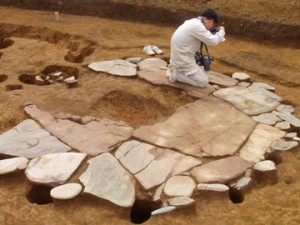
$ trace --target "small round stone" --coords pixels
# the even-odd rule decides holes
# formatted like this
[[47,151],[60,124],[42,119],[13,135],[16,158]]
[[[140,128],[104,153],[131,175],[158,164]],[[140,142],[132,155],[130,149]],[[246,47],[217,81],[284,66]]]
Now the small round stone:
[[71,199],[75,197],[81,192],[82,188],[82,187],[80,184],[76,183],[69,183],[67,184],[61,185],[54,188],[50,191],[50,194],[52,198],[57,199],[64,200]]

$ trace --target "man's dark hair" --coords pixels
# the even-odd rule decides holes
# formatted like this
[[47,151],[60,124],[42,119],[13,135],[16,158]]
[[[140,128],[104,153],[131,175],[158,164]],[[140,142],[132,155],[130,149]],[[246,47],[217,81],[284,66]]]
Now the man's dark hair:
[[202,10],[201,16],[202,16],[210,20],[211,19],[213,19],[215,23],[219,23],[220,22],[220,18],[219,14],[214,10],[209,8],[207,10],[206,8],[203,12]]

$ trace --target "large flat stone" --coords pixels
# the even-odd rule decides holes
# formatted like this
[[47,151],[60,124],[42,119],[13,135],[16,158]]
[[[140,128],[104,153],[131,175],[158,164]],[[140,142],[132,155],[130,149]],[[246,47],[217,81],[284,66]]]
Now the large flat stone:
[[210,83],[219,85],[220,86],[227,87],[231,87],[237,85],[238,81],[239,80],[234,79],[229,76],[224,75],[224,74],[213,71],[209,71],[208,73],[209,81]]
[[80,176],[80,181],[85,185],[84,192],[89,193],[112,202],[117,205],[124,207],[130,207],[134,204],[135,198],[135,181],[131,174],[124,169],[120,164],[116,158],[109,153],[104,153],[88,161],[89,165],[88,169]]
[[207,87],[203,88],[196,87],[186,84],[178,82],[172,83],[174,82],[170,82],[166,74],[166,70],[164,70],[157,68],[147,68],[142,70],[138,71],[138,76],[143,79],[155,85],[163,85],[168,86],[179,89],[184,90],[191,96],[198,98],[206,99],[208,95],[209,95],[215,90],[212,85],[207,85]]
[[242,148],[239,153],[240,157],[241,157],[247,161],[252,163],[256,163],[262,160],[264,160],[264,155],[268,152],[270,151],[270,147],[273,141],[275,141],[285,136],[286,133],[272,126],[267,125],[263,124],[258,124],[246,143]]
[[254,128],[255,127],[255,123],[252,119],[229,104],[215,98],[211,98],[210,101],[199,100],[193,103],[180,108],[171,116],[166,121],[155,124],[151,126],[143,126],[135,130],[133,134],[137,138],[162,147],[176,149],[183,153],[199,157],[203,155],[203,150],[207,154],[213,156],[218,156],[231,155],[237,152]]
[[4,133],[0,137],[0,153],[3,154],[15,156],[21,156],[29,158],[34,158],[46,154],[64,152],[68,152],[71,148],[53,136],[47,131],[41,127],[38,123],[31,119],[27,119],[12,129]]
[[234,86],[236,87],[232,87],[221,89],[216,91],[213,95],[231,103],[244,112],[249,115],[256,115],[264,113],[269,112],[275,109],[280,103],[272,98],[262,93],[251,90],[245,87],[239,86]]
[[43,184],[51,186],[56,186],[65,183],[80,165],[87,155],[84,153],[77,153],[71,152],[73,153],[58,153],[45,155],[32,159],[29,163],[25,171],[27,178],[34,183]]
[[213,161],[210,162],[197,167],[191,170],[191,176],[195,178],[198,183],[219,183],[224,184],[236,178],[237,178],[244,173],[247,169],[251,167],[251,165],[245,161],[245,160],[238,156],[233,156],[229,157]]
[[129,62],[130,61],[118,59],[117,60],[107,61],[94,62],[89,64],[88,67],[93,70],[99,72],[103,72],[108,73],[113,75],[124,76],[133,76],[137,75],[137,68],[136,70],[137,65]]
[[47,130],[62,141],[78,151],[86,153],[93,156],[97,155],[101,153],[110,151],[116,146],[122,142],[130,138],[134,128],[129,127],[126,123],[122,122],[113,121],[108,119],[99,119],[99,121],[92,121],[84,125],[72,121],[67,119],[55,119],[52,115],[47,112],[40,110],[34,105],[29,105],[25,107],[25,111],[34,119],[38,121]]
[[115,154],[125,168],[131,172],[141,184],[145,189],[150,189],[161,184],[167,180],[171,176],[182,173],[191,169],[201,164],[201,162],[199,159],[189,156],[167,149],[160,148],[155,146],[136,141],[128,141],[130,142],[123,143],[116,152]]

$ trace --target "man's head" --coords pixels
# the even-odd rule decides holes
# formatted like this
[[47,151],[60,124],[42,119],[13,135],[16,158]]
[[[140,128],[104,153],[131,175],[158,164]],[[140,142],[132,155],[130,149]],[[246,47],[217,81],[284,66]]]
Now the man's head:
[[202,11],[201,16],[206,19],[205,23],[205,27],[208,29],[211,29],[214,25],[214,23],[218,23],[220,22],[220,18],[219,14],[214,10],[209,8]]

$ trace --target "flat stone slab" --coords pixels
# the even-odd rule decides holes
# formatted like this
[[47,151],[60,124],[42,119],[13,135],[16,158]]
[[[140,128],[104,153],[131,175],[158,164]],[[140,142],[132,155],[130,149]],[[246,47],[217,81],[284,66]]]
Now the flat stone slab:
[[283,120],[288,122],[293,126],[297,128],[300,128],[300,119],[291,114],[292,113],[286,112],[280,112],[274,111],[273,113],[279,117]]
[[197,167],[191,170],[191,176],[195,178],[197,183],[219,183],[224,184],[236,178],[237,178],[244,173],[247,169],[251,167],[251,164],[247,163],[245,160],[238,156],[231,156],[229,157],[213,161],[207,163]]
[[206,99],[208,95],[209,95],[215,90],[212,85],[208,85],[208,86],[204,88],[200,88],[178,82],[170,82],[166,74],[166,70],[164,70],[157,68],[149,68],[138,71],[138,74],[139,78],[143,79],[152,84],[157,85],[163,85],[179,89],[184,90],[191,96],[198,98]]
[[89,64],[88,67],[89,68],[97,72],[103,72],[108,73],[113,75],[124,76],[133,76],[137,75],[137,65],[126,60],[117,59],[117,60],[106,61],[94,62]]
[[140,70],[143,70],[151,68],[163,68],[167,67],[167,62],[159,58],[148,58],[143,60],[139,62],[137,63],[139,64],[137,64]]
[[177,197],[169,198],[167,201],[169,205],[177,207],[183,207],[188,206],[194,204],[195,200],[189,197],[183,196],[179,196]]
[[263,160],[265,161],[261,161],[255,164],[253,168],[258,171],[264,172],[269,171],[276,170],[276,166],[274,162],[270,160]]
[[210,83],[220,85],[218,86],[227,87],[231,87],[237,85],[238,81],[239,80],[234,79],[229,76],[225,75],[224,74],[213,71],[209,71],[208,73],[209,81]]
[[242,148],[239,155],[248,162],[255,163],[259,161],[264,160],[264,156],[266,153],[271,151],[270,147],[273,141],[279,140],[280,138],[284,137],[286,133],[282,131],[275,127],[264,124],[258,124],[254,131],[253,131],[245,145]]
[[287,113],[293,113],[295,110],[293,106],[284,104],[280,104],[276,109],[278,112]]
[[280,103],[272,98],[262,93],[240,86],[234,86],[236,87],[232,87],[221,89],[216,91],[213,95],[231,103],[244,112],[249,115],[256,115],[264,113],[269,112],[275,109]]
[[250,134],[255,126],[255,122],[249,117],[229,104],[215,98],[211,98],[211,101],[198,100],[193,103],[180,108],[164,122],[157,123],[151,126],[142,126],[134,131],[133,135],[139,139],[160,146],[167,148],[176,149],[181,152],[190,155],[199,157],[203,155],[203,151],[206,155],[215,156],[220,156],[231,155],[238,151]]
[[115,153],[116,157],[127,170],[131,172],[144,188],[147,190],[159,185],[166,181],[170,177],[182,173],[202,164],[199,159],[189,156],[167,149],[160,148],[156,146],[132,140],[124,143],[119,147]]
[[45,155],[32,159],[29,163],[25,171],[27,178],[34,183],[43,184],[52,186],[56,186],[65,183],[75,171],[86,157],[87,155],[83,153],[77,153],[71,152],[73,153],[57,153]]
[[[277,101],[282,101],[283,99],[279,96],[273,92],[268,90],[271,88],[267,89],[268,87],[267,85],[265,88],[261,85],[253,85],[256,83],[253,83],[249,88],[249,89],[259,93],[261,93],[272,98]],[[270,85],[269,87],[271,87]]]
[[41,127],[38,123],[31,119],[27,119],[22,122],[18,125],[12,129],[4,133],[0,137],[0,153],[3,154],[15,156],[22,156],[28,158],[32,158],[40,156],[46,154],[64,152],[68,152],[71,148],[53,136],[47,131]]
[[292,149],[298,146],[298,142],[296,141],[292,141],[276,140],[278,141],[274,141],[271,145],[271,149],[274,150],[284,151]]
[[164,188],[164,193],[168,196],[182,196],[191,197],[196,187],[196,183],[195,182],[191,177],[187,176],[174,176],[167,180],[167,181]]
[[117,205],[124,207],[130,207],[134,204],[135,198],[135,180],[130,173],[125,170],[120,164],[116,158],[109,153],[104,153],[88,161],[89,165],[88,169],[81,175],[79,179],[85,185],[84,192],[91,194],[107,200]]
[[261,114],[257,116],[253,116],[252,118],[257,122],[266,124],[271,125],[275,125],[277,122],[282,121],[279,117],[272,113],[264,113],[262,114]]
[[109,119],[100,119],[96,121],[92,121],[84,125],[72,121],[67,119],[57,119],[49,113],[38,109],[35,105],[29,105],[25,107],[26,113],[30,115],[34,119],[38,121],[41,125],[53,135],[58,138],[62,141],[78,151],[86,153],[93,156],[97,155],[101,153],[111,151],[116,146],[122,142],[130,138],[134,128],[129,127],[126,123],[114,121]]
[[15,157],[17,158],[13,158],[0,160],[0,174],[6,174],[14,172],[20,170],[24,170],[26,168],[29,161],[27,158],[23,157]]
[[224,192],[229,191],[229,187],[226,185],[217,183],[213,184],[209,184],[201,183],[197,185],[197,190],[202,191],[209,191]]
[[232,78],[235,79],[239,80],[240,81],[245,81],[250,79],[251,77],[251,76],[245,73],[241,72],[236,72],[232,74]]
[[61,185],[54,188],[50,190],[50,195],[52,198],[62,200],[66,200],[74,198],[78,195],[79,195],[82,190],[82,186],[80,184],[76,183],[69,183],[67,184]]

